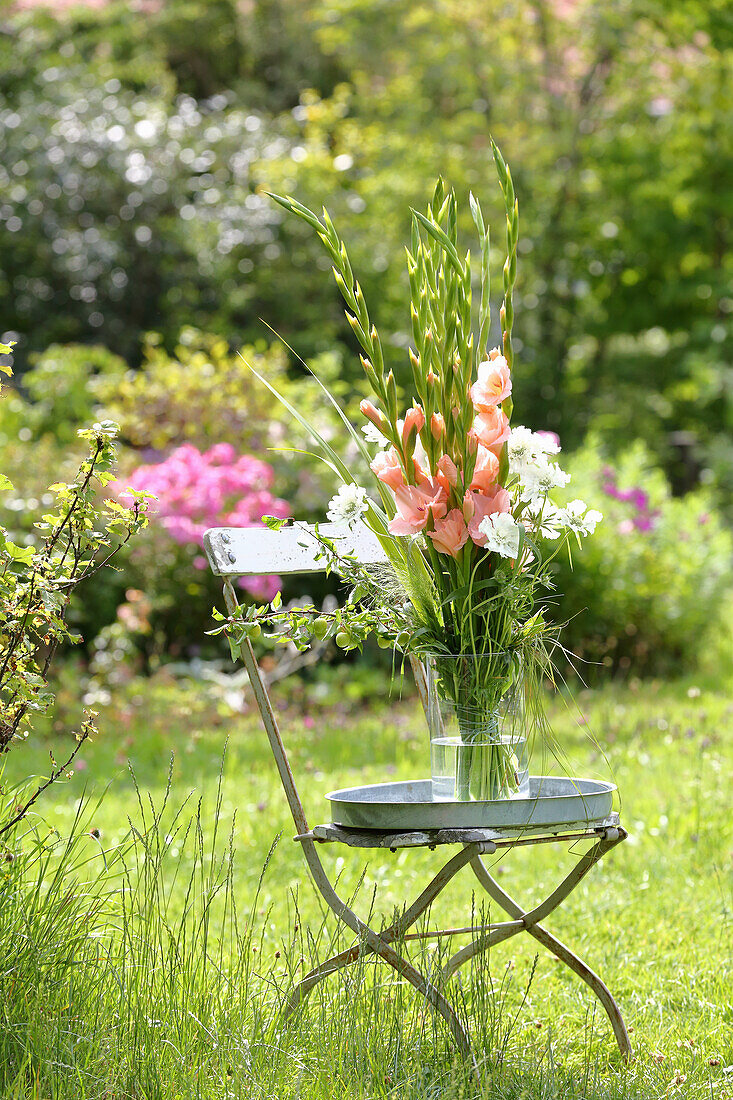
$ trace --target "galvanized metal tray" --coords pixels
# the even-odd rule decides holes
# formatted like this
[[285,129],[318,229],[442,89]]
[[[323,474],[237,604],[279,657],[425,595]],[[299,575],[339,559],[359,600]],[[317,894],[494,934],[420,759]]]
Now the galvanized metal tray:
[[331,804],[332,823],[348,828],[403,831],[454,828],[488,828],[504,831],[544,829],[577,825],[587,827],[604,823],[611,812],[615,785],[608,782],[582,778],[531,776],[529,797],[492,801],[432,801],[432,784],[430,780],[395,782],[338,790],[325,795]]

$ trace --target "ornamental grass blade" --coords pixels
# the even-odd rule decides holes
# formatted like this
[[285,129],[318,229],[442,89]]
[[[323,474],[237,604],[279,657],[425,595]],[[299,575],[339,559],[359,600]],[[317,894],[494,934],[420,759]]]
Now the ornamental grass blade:
[[290,414],[311,436],[318,445],[329,458],[340,477],[348,484],[354,483],[354,479],[350,472],[338,455],[312,424],[261,374],[254,367],[239,351],[239,355],[254,375],[284,407]]

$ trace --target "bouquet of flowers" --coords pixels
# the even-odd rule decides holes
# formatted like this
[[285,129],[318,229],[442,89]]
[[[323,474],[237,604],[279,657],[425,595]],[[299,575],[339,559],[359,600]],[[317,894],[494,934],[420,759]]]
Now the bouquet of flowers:
[[[346,251],[325,208],[321,218],[292,198],[271,197],[313,227],[331,257],[335,279],[347,305],[346,317],[362,349],[361,362],[373,396],[360,404],[366,423],[359,434],[339,409],[345,426],[374,475],[373,499],[325,439],[312,430],[316,446],[344,483],[329,505],[328,518],[339,525],[365,522],[382,542],[386,566],[367,569],[340,553],[334,540],[320,536],[329,564],[353,584],[346,606],[327,618],[307,609],[251,608],[228,630],[233,643],[269,624],[275,635],[305,645],[311,636],[331,636],[346,649],[360,646],[368,633],[425,663],[431,697],[443,702],[427,710],[435,742],[457,746],[454,784],[447,797],[482,799],[515,795],[521,786],[516,734],[506,731],[519,725],[522,740],[542,720],[536,687],[552,671],[551,652],[558,639],[538,604],[538,587],[549,584],[548,563],[571,538],[590,534],[602,516],[577,499],[559,508],[550,495],[570,479],[557,462],[559,443],[554,434],[512,425],[514,384],[513,295],[517,264],[518,210],[510,170],[494,144],[493,153],[506,208],[506,256],[500,314],[501,346],[491,349],[489,237],[477,199],[469,197],[480,246],[480,303],[474,332],[471,257],[459,255],[456,196],[440,179],[425,214],[413,210],[411,245],[407,251],[413,344],[409,352],[414,393],[402,416],[395,375],[385,367],[381,343]],[[445,736],[449,719],[457,734]],[[293,406],[290,413],[310,428]]]

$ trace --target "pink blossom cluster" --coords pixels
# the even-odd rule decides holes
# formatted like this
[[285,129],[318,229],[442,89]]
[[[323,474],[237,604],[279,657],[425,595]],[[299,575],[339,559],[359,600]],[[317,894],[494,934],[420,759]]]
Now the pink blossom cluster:
[[[248,527],[261,525],[263,514],[287,519],[291,512],[286,502],[273,496],[270,490],[274,473],[269,465],[249,455],[239,455],[230,443],[218,443],[203,453],[190,443],[179,446],[162,461],[136,468],[126,483],[129,487],[151,493],[157,498],[151,503],[150,514],[154,522],[158,522],[177,544],[203,546],[203,535],[208,528],[219,526]],[[277,576],[254,576],[242,579],[241,585],[256,597],[271,600],[281,585]],[[125,502],[124,483],[118,481],[111,488]],[[194,557],[194,565],[201,569],[206,568],[206,560],[201,554]]]
[[625,490],[620,489],[617,484],[615,471],[610,467],[604,467],[603,472],[603,491],[609,496],[621,502],[631,504],[633,511],[632,517],[623,519],[618,526],[621,534],[631,534],[635,529],[643,532],[649,532],[655,527],[659,514],[659,510],[651,510],[648,493],[640,488]]

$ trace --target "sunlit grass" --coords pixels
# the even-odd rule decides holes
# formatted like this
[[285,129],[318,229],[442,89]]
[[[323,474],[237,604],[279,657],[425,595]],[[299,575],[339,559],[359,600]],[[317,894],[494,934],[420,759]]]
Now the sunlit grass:
[[[47,844],[47,822],[66,838],[73,827],[83,789],[98,792],[112,779],[103,801],[85,807],[69,857],[30,848],[5,865],[0,921],[0,1079],[3,1096],[23,1098],[334,1097],[473,1097],[475,1093],[439,1021],[385,965],[366,962],[320,984],[289,1029],[279,1027],[278,1014],[292,983],[317,959],[352,942],[321,907],[307,877],[267,744],[255,714],[236,715],[223,692],[161,678],[121,690],[103,714],[104,737],[88,748],[74,777],[45,797],[37,827]],[[554,716],[576,774],[609,775],[618,783],[629,840],[609,854],[546,924],[602,975],[616,995],[629,1026],[636,1057],[627,1069],[621,1061],[604,1014],[579,980],[526,936],[513,939],[452,981],[447,992],[466,1014],[485,1077],[482,1097],[632,1100],[666,1096],[730,1100],[733,1094],[733,984],[731,980],[732,844],[730,805],[732,705],[722,692],[651,684],[581,695],[579,713],[556,706]],[[328,819],[323,794],[335,786],[426,774],[428,738],[413,700],[366,704],[338,678],[331,686],[288,687],[280,717],[311,823]],[[346,897],[358,890],[356,909],[368,913],[377,887],[375,921],[418,893],[447,851],[369,855],[366,875],[360,853],[333,846],[322,853]],[[523,903],[545,896],[578,855],[555,846],[506,853],[495,865],[503,885]],[[464,871],[437,904],[434,923],[469,922],[482,900],[472,897],[474,878]],[[46,765],[48,747],[38,741],[9,757],[5,783]],[[432,969],[451,944],[405,945],[419,967]],[[586,734],[590,727],[604,751],[595,750]]]

